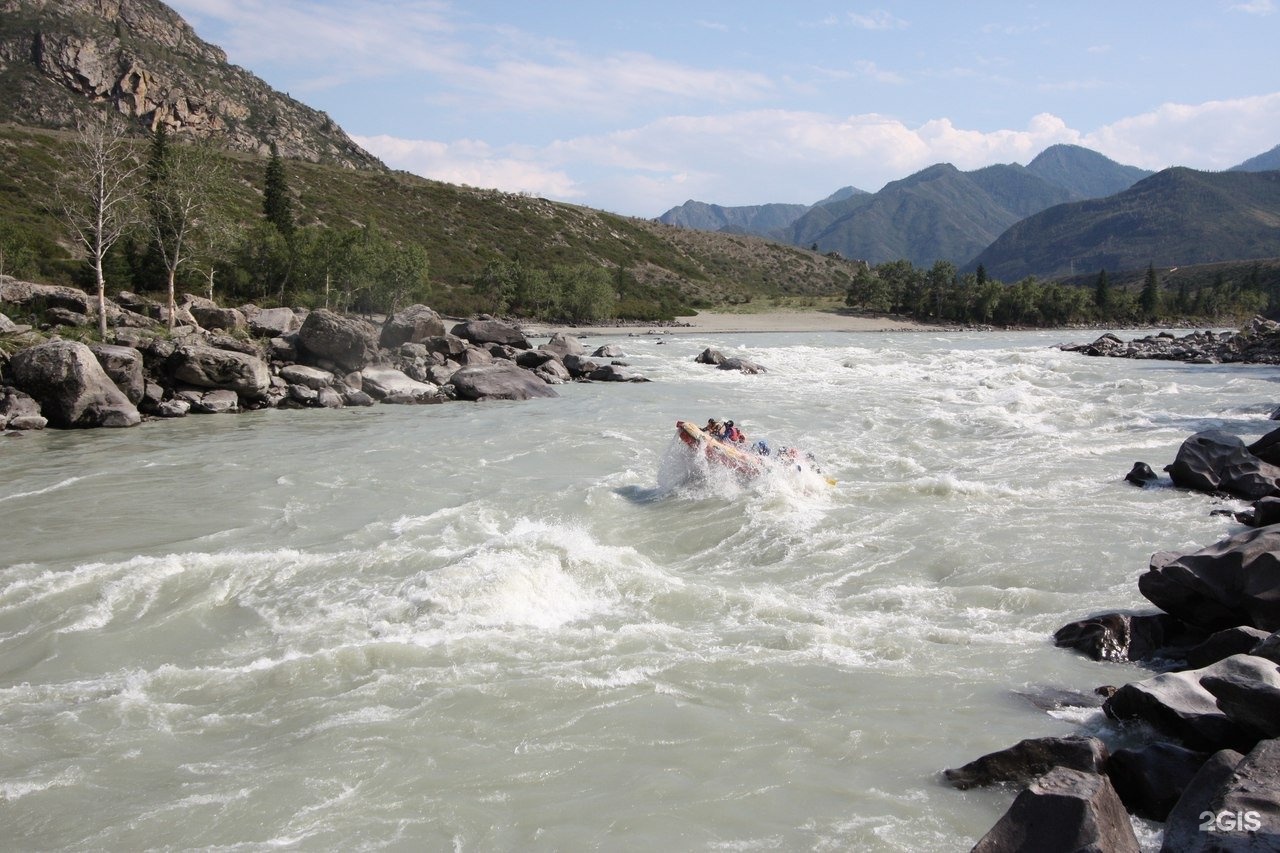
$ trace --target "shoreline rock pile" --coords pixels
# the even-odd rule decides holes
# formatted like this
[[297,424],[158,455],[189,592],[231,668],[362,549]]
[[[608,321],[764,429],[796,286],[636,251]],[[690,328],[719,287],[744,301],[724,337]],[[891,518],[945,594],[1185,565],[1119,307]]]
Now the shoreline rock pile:
[[[1195,434],[1184,442],[1174,462],[1165,468],[1174,486],[1253,502],[1251,510],[1234,514],[1247,528],[1213,545],[1189,553],[1157,552],[1137,588],[1157,611],[1101,613],[1061,627],[1054,643],[1101,660],[1139,663],[1155,674],[1117,687],[1103,686],[1096,691],[1105,714],[1142,745],[1111,751],[1098,737],[1035,738],[943,773],[944,780],[961,789],[1010,781],[1025,786],[1003,818],[976,844],[974,851],[1059,850],[1137,851],[1139,846],[1129,814],[1164,824],[1162,851],[1280,851],[1280,432],[1278,428],[1251,444],[1218,429]],[[1160,336],[1128,345],[1108,335],[1079,352],[1202,362],[1280,360],[1280,326],[1257,320],[1245,333],[1199,333],[1191,340]],[[1125,479],[1144,488],[1159,479],[1149,465],[1139,462]]]
[[76,288],[32,283],[0,276],[0,305],[14,305],[27,314],[35,314],[56,333],[50,337],[0,316],[0,430],[134,426],[145,419],[182,417],[194,413],[227,413],[269,408],[292,409],[519,399],[558,396],[553,386],[571,381],[644,382],[621,361],[618,347],[599,347],[591,357],[575,338],[558,334],[534,349],[517,325],[485,316],[451,324],[429,307],[415,304],[388,317],[382,325],[327,310],[219,306],[212,301],[187,294],[175,314],[175,327],[169,331],[163,305],[127,293],[108,301],[107,317],[114,343],[84,343],[56,336],[57,329],[90,327],[95,323],[96,299]]
[[1227,363],[1280,364],[1280,324],[1257,316],[1239,331],[1197,331],[1179,338],[1167,331],[1126,342],[1110,332],[1090,343],[1061,345],[1060,349],[1092,356],[1179,361],[1194,364],[1223,364]]

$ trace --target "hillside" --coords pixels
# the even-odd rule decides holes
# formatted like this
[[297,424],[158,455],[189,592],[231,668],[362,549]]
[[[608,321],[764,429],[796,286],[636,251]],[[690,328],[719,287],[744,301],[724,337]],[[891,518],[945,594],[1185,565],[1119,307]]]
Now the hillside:
[[216,138],[236,151],[263,154],[274,141],[284,157],[361,169],[384,169],[380,161],[354,143],[327,115],[297,102],[242,68],[229,64],[223,50],[200,39],[176,12],[156,0],[0,0],[0,116],[14,124],[53,129],[74,129],[78,118],[92,110],[110,108],[130,118],[140,137],[163,125],[176,137]]
[[1074,200],[1106,197],[1122,191],[1152,174],[1150,170],[1121,164],[1089,149],[1074,145],[1058,144],[1045,149],[1026,166],[1028,171],[1050,183],[1066,189]]
[[1280,170],[1280,144],[1268,151],[1251,158],[1236,166],[1232,167],[1229,171],[1246,171],[1251,172]]
[[1280,172],[1237,172],[1207,173],[1179,167],[1163,171],[1112,197],[1058,205],[1015,224],[969,264],[971,270],[981,264],[990,276],[1010,282],[1029,275],[1058,276],[1087,271],[1139,269],[1151,264],[1161,267],[1240,260],[1280,257]]
[[684,228],[711,231],[725,230],[762,236],[787,226],[809,209],[809,205],[774,203],[761,205],[728,207],[691,200],[667,211],[658,218],[661,223]]
[[[300,225],[345,229],[372,226],[395,242],[422,245],[428,254],[433,289],[460,305],[490,262],[515,261],[532,268],[590,264],[627,272],[643,287],[677,293],[687,305],[706,305],[745,301],[757,296],[842,294],[855,271],[854,264],[759,238],[687,230],[538,198],[430,181],[408,173],[364,171],[295,161],[286,165]],[[47,204],[59,174],[64,171],[72,134],[0,125],[0,237],[6,229],[16,229],[45,256],[66,256],[64,228]],[[248,225],[261,221],[263,173],[267,161],[247,154],[226,154],[233,179],[221,204],[230,220]],[[56,282],[69,280],[73,264],[44,263],[43,278]]]

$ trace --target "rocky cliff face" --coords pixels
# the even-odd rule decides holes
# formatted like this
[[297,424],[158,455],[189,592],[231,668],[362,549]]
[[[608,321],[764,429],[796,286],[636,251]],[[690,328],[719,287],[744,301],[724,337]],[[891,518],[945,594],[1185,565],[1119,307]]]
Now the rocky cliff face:
[[286,96],[242,68],[229,64],[223,50],[202,40],[176,12],[156,0],[0,0],[0,114],[19,124],[58,128],[71,128],[82,113],[107,106],[134,120],[142,133],[163,124],[174,134],[221,138],[232,149],[264,154],[275,141],[282,156],[352,168],[383,169],[381,162],[353,142],[329,117]]

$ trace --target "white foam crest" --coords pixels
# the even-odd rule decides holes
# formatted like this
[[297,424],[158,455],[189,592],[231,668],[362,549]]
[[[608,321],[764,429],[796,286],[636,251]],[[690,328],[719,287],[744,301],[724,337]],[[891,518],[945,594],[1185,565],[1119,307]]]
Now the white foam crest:
[[84,773],[79,767],[73,766],[61,771],[50,779],[40,780],[8,780],[0,782],[0,798],[6,802],[13,802],[34,794],[38,794],[56,788],[69,787],[82,783],[86,777]]
[[914,479],[909,485],[912,490],[920,493],[942,497],[966,496],[971,497],[1016,498],[1039,492],[1035,490],[1025,490],[1016,488],[1004,482],[986,482],[963,479],[953,474],[947,473]]
[[55,484],[39,489],[24,492],[20,492],[9,495],[0,496],[0,503],[24,498],[44,495],[67,488],[85,479],[85,476],[74,476],[65,479]]

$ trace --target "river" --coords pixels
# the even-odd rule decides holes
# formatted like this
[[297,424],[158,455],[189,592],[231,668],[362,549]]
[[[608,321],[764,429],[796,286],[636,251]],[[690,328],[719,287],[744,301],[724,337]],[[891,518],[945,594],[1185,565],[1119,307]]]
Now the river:
[[[1251,438],[1271,429],[1277,370],[1088,358],[1053,348],[1093,333],[910,333],[593,337],[620,344],[648,384],[573,384],[548,401],[193,417],[117,431],[47,432],[0,438],[0,838],[7,849],[796,850],[966,851],[1010,805],[1012,790],[953,791],[937,773],[1027,737],[1087,731],[1122,737],[1096,710],[1043,710],[1023,696],[1048,687],[1084,691],[1141,677],[1136,667],[1092,662],[1051,645],[1055,628],[1096,611],[1143,606],[1135,582],[1153,551],[1198,548],[1237,528],[1212,498],[1163,487],[1136,490],[1121,479],[1138,459],[1160,470],[1193,431],[1221,426]],[[746,483],[690,464],[673,424],[733,417],[749,435],[810,450],[837,483],[784,471]],[[770,372],[752,377],[692,363],[709,344],[763,363]]]

